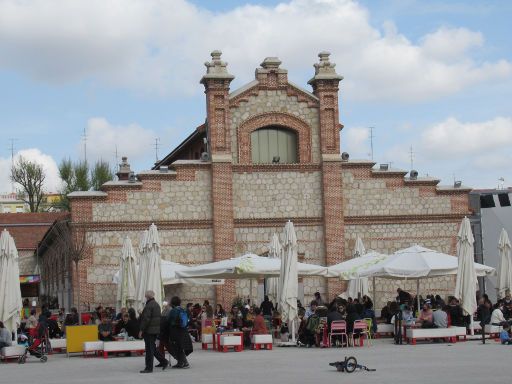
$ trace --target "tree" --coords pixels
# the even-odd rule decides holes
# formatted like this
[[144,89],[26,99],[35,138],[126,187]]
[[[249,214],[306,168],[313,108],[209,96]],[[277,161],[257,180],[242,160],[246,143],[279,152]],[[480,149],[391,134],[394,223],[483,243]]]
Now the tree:
[[37,212],[43,198],[44,191],[43,186],[46,176],[42,165],[36,162],[32,162],[20,156],[16,162],[12,167],[10,177],[12,181],[18,184],[22,187],[22,193],[20,193],[20,198],[29,205],[30,212]]
[[113,179],[114,175],[110,167],[109,163],[102,160],[100,160],[95,163],[94,167],[91,171],[91,185],[94,190],[99,190],[104,183]]
[[76,286],[77,306],[79,314],[79,321],[81,325],[81,306],[80,283],[79,263],[86,255],[90,251],[90,246],[87,240],[87,234],[85,230],[78,228],[72,228],[70,221],[61,221],[54,226],[55,235],[56,241],[52,250],[63,263],[64,266],[74,263],[76,278]]
[[97,161],[92,169],[90,169],[88,163],[84,161],[74,163],[69,159],[63,159],[59,166],[59,173],[60,177],[63,182],[63,188],[61,192],[61,204],[63,209],[70,210],[69,200],[67,196],[70,192],[78,191],[99,190],[102,184],[113,179],[114,176],[109,164],[102,160]]

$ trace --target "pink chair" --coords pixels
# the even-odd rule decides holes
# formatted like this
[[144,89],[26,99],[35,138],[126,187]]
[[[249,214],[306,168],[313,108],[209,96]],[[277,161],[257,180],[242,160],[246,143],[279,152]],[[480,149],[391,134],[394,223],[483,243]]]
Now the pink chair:
[[359,334],[360,346],[364,346],[364,339],[362,338],[366,337],[368,347],[369,346],[371,345],[370,334],[370,330],[368,324],[365,320],[357,320],[354,322],[353,331],[351,337],[352,345],[355,346],[354,337],[354,333],[355,333]]
[[333,346],[332,345],[332,338],[335,336],[340,336],[341,340],[341,346],[343,346],[343,340],[345,337],[345,345],[349,346],[348,345],[347,325],[345,321],[343,320],[337,320],[339,321],[334,321],[331,323],[331,327],[330,332],[328,336],[329,347]]

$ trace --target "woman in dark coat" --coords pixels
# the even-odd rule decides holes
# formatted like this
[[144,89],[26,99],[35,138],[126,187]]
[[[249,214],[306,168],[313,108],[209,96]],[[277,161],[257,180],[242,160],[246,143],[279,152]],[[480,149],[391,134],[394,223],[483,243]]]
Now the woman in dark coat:
[[188,331],[188,324],[182,324],[181,318],[182,312],[186,313],[184,309],[181,306],[181,299],[176,296],[171,299],[171,306],[172,308],[169,314],[169,351],[173,357],[177,360],[177,364],[171,368],[181,368],[185,369],[190,367],[186,357],[193,352],[193,347],[191,338]]

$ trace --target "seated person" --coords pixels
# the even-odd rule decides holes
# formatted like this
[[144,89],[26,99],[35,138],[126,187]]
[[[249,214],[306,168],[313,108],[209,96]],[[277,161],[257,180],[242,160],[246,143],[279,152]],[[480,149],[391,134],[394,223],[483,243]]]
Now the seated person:
[[369,319],[368,318],[372,320],[371,331],[374,335],[377,331],[377,322],[373,308],[373,302],[368,298],[364,303],[364,308],[362,318],[367,319]]
[[413,312],[410,308],[409,305],[404,305],[404,307],[402,311],[402,321],[404,321],[406,325],[410,325],[414,323],[414,316]]
[[432,316],[434,328],[446,328],[448,327],[448,323],[447,306],[446,307],[445,305],[443,309],[440,305],[438,305],[436,311],[434,311]]
[[512,340],[510,336],[510,327],[508,324],[503,326],[503,330],[500,333],[500,340],[502,345],[512,345]]
[[[305,318],[305,325],[303,328],[301,336],[300,334],[299,342],[310,347],[316,344],[317,342],[316,336],[318,329],[320,325],[320,319],[316,312],[316,302],[313,301],[310,308],[314,308],[315,312],[312,312],[306,320]],[[312,304],[315,303],[315,305]]]
[[226,313],[223,308],[221,304],[217,304],[216,308],[215,317],[218,319],[220,319],[226,316]]
[[115,329],[115,334],[118,335],[123,332],[127,332],[127,328],[129,321],[129,316],[128,312],[124,312],[123,314],[122,312],[122,316],[116,324]]
[[26,323],[26,328],[30,333],[30,330],[37,328],[38,322],[36,316],[36,311],[37,310],[33,309],[30,311],[30,315]]
[[347,307],[347,315],[346,319],[347,325],[347,334],[349,334],[353,333],[354,322],[357,320],[360,320],[360,317],[358,313],[354,304],[349,304]]
[[255,319],[255,307],[253,306],[251,306],[246,314],[243,322],[244,326],[245,327],[249,328],[252,327]]
[[129,337],[136,339],[139,338],[139,322],[136,316],[136,312],[133,308],[129,308],[128,313],[129,319],[125,329],[127,332]]
[[434,324],[433,323],[433,313],[428,302],[425,302],[419,316],[417,320],[417,323],[421,325],[422,328],[433,328]]
[[10,331],[4,326],[3,322],[0,321],[0,349],[4,348],[2,347],[7,347],[12,345],[12,335]]
[[331,323],[334,321],[338,321],[343,320],[343,315],[340,313],[338,305],[336,303],[332,303],[330,310],[327,316],[327,322],[330,332],[331,327]]
[[255,315],[252,328],[252,334],[267,334],[269,333],[265,323],[265,320],[263,316],[262,311],[259,307],[254,309]]
[[311,300],[310,307],[306,310],[305,315],[305,316],[306,321],[309,317],[310,316],[315,313],[318,306],[318,304],[314,299],[312,302]]
[[232,308],[230,315],[228,317],[228,323],[232,323],[231,324],[232,329],[239,329],[239,330],[243,328],[243,318],[242,314],[239,309],[235,304]]
[[509,323],[505,318],[503,312],[503,310],[504,306],[503,301],[499,301],[496,305],[495,309],[492,311],[491,316],[490,323],[495,326],[500,326],[509,325]]
[[459,302],[456,298],[452,297],[450,301],[449,307],[447,312],[449,313],[451,321],[451,325],[461,327],[466,326],[462,309]]
[[101,323],[98,326],[99,340],[104,341],[113,341],[113,332],[111,323],[109,318],[104,314],[101,319]]
[[73,307],[71,309],[71,313],[67,314],[65,318],[64,323],[66,326],[69,325],[74,326],[72,325],[77,325],[79,324],[79,320],[77,308]]

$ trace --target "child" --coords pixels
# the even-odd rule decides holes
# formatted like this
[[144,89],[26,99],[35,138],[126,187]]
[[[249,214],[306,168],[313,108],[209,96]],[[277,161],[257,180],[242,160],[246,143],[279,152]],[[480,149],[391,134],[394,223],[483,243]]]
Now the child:
[[509,325],[505,325],[504,324],[503,329],[500,333],[500,338],[501,344],[506,345],[512,345],[512,339],[510,338],[509,331],[510,327]]

